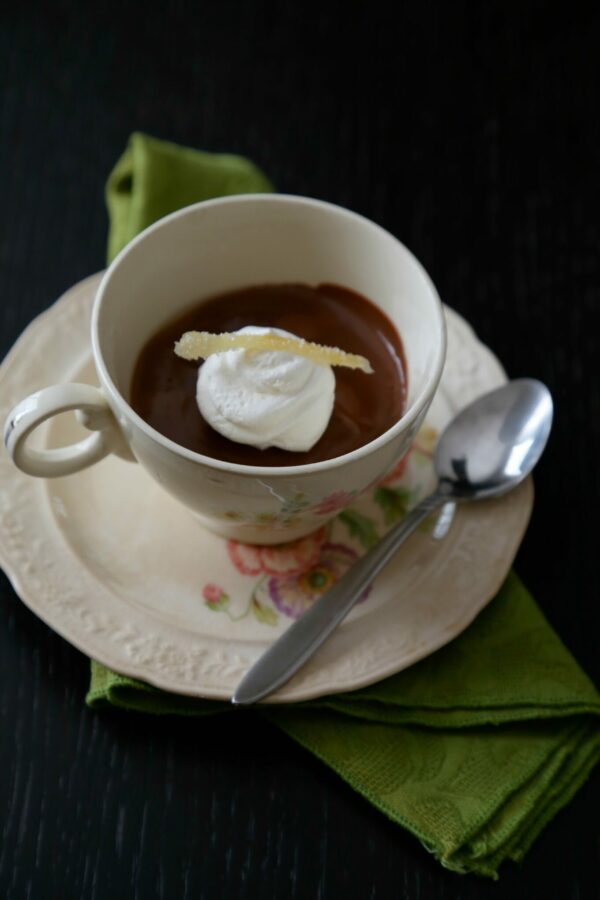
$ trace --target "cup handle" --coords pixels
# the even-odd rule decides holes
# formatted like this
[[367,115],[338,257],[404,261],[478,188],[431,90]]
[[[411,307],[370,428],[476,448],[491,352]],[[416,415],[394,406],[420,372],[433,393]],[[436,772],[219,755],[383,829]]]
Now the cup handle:
[[[107,402],[100,390],[90,385],[73,383],[48,387],[32,394],[14,407],[7,417],[4,434],[4,442],[10,456],[17,467],[27,474],[46,478],[50,478],[72,474],[94,464],[112,452],[128,460],[134,460]],[[77,419],[93,433],[79,442],[63,448],[38,450],[28,446],[28,436],[40,425],[49,418],[68,410],[76,410]]]

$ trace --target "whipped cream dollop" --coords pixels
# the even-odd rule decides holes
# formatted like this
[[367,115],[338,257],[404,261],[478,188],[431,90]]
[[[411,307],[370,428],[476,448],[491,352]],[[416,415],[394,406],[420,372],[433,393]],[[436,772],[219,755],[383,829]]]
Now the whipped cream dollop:
[[[196,397],[200,412],[211,427],[230,440],[262,449],[276,447],[290,451],[307,451],[317,442],[326,429],[333,409],[335,390],[335,377],[331,367],[317,364],[306,358],[282,351],[264,351],[228,350],[208,357],[199,370]],[[276,334],[288,337],[296,337],[287,331],[253,326],[241,328],[238,334]]]

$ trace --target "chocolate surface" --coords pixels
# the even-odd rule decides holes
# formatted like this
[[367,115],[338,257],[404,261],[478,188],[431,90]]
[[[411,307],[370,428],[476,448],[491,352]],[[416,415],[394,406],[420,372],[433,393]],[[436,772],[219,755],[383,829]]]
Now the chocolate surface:
[[[308,464],[340,456],[369,442],[389,429],[401,416],[405,407],[407,380],[402,342],[394,326],[384,313],[363,296],[337,285],[323,284],[314,288],[300,283],[250,287],[209,298],[169,323],[148,341],[138,359],[132,381],[130,402],[135,411],[156,430],[188,449],[215,458],[239,464],[273,466]],[[307,452],[293,452],[272,448],[262,450],[230,441],[214,431],[202,417],[196,403],[197,362],[184,361],[175,355],[173,345],[185,331],[234,332],[247,325],[278,327],[308,340],[330,345],[367,357],[373,366],[373,374],[338,367],[334,369],[336,380],[335,404],[329,424],[321,439]]]

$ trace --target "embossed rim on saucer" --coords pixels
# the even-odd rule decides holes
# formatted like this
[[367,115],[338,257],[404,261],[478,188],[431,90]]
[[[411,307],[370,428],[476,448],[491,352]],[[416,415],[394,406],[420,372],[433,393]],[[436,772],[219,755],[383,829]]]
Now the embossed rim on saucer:
[[[59,526],[47,482],[26,476],[17,471],[3,450],[0,460],[0,562],[22,600],[31,610],[78,649],[112,669],[171,692],[211,699],[228,699],[245,671],[277,635],[253,628],[227,632],[227,621],[208,612],[210,627],[204,633],[201,616],[190,630],[167,602],[155,609],[119,595],[118,586],[101,581]],[[531,479],[502,499],[460,506],[447,538],[422,549],[430,563],[410,591],[399,597],[394,589],[403,563],[410,559],[410,543],[373,586],[370,602],[377,612],[350,617],[306,667],[268,702],[293,702],[360,688],[393,674],[427,656],[462,632],[498,590],[522,541],[534,501]],[[57,381],[74,380],[90,361],[89,328],[92,301],[102,274],[96,274],[75,285],[26,329],[0,366],[0,415],[4,418],[14,403],[33,391]],[[453,411],[507,379],[498,361],[462,318],[447,308],[448,355],[439,391]],[[131,464],[107,460],[99,464],[105,488],[107,471],[117,481]],[[195,529],[198,556],[203,543],[208,557],[223,539]],[[199,605],[201,586],[196,569],[185,588],[197,589]],[[155,486],[137,466],[134,480],[145,479]],[[179,510],[164,506],[178,524]],[[125,478],[113,491],[128,490]],[[120,562],[113,556],[112,563],[118,570]],[[160,504],[166,496],[157,489]]]

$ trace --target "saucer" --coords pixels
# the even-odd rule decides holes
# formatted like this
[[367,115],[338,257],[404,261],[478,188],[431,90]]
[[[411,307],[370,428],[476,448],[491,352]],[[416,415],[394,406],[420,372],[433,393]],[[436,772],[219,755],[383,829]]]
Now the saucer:
[[[433,486],[431,453],[438,433],[460,408],[507,379],[498,361],[457,314],[447,308],[448,355],[440,387],[410,456],[375,489],[311,536],[280,547],[255,547],[228,541],[204,530],[136,464],[112,457],[78,474],[51,480],[33,479],[16,470],[4,451],[0,457],[0,561],[18,593],[31,610],[78,649],[112,669],[172,692],[212,699],[228,699],[246,671],[269,645],[372,544]],[[300,673],[271,698],[271,702],[290,702],[360,688],[408,667],[460,634],[498,590],[514,558],[527,525],[534,500],[531,479],[503,498],[460,505],[445,538],[437,540],[430,521],[412,536],[370,588],[369,593]],[[3,421],[12,406],[28,394],[52,383],[74,381],[97,384],[90,349],[90,314],[101,273],[76,284],[26,329],[0,367],[0,416]],[[73,415],[62,414],[39,428],[33,439],[41,446],[52,447],[78,440],[84,432]],[[324,515],[345,502],[333,494]]]

